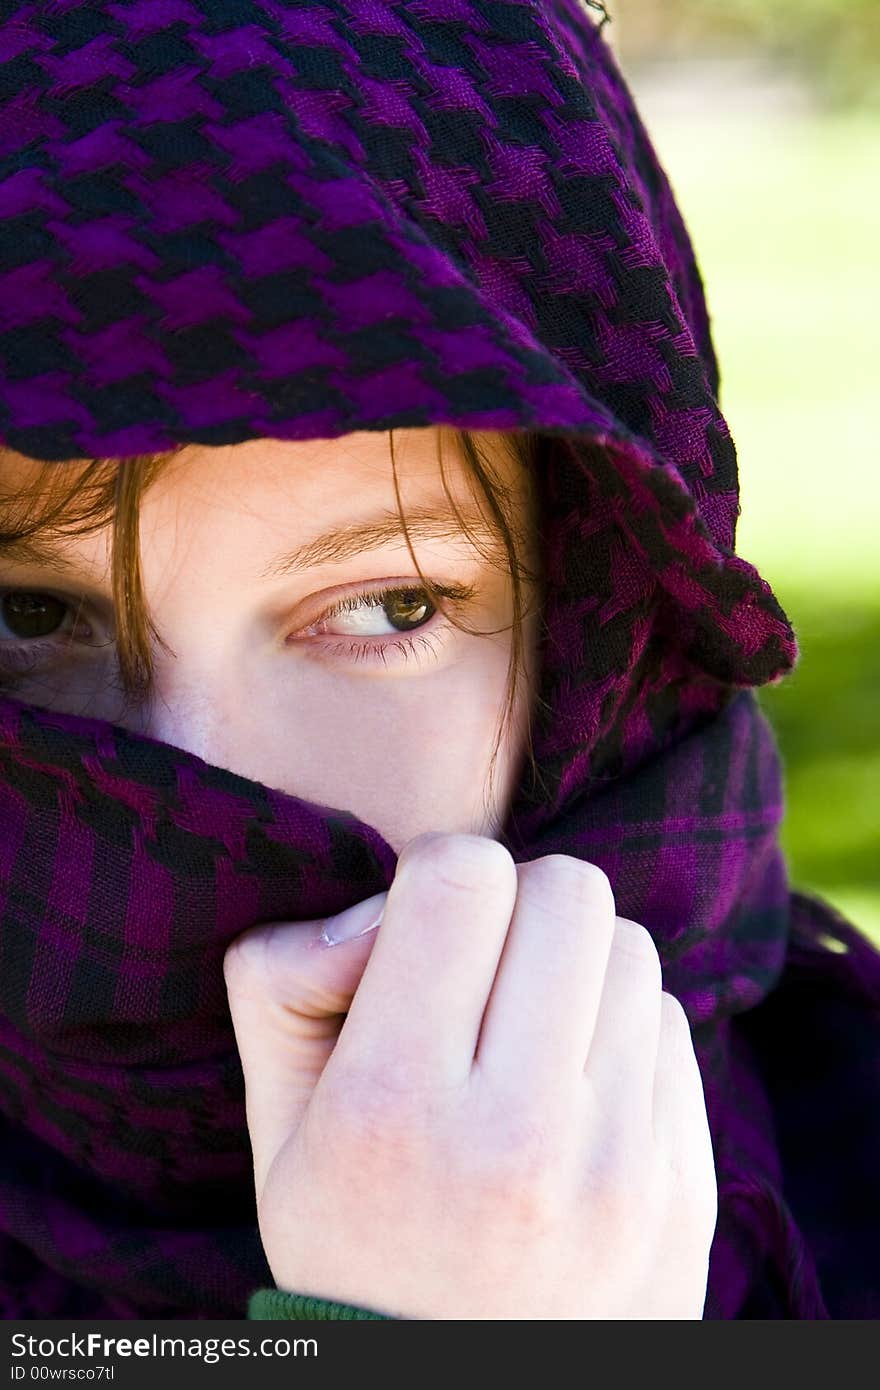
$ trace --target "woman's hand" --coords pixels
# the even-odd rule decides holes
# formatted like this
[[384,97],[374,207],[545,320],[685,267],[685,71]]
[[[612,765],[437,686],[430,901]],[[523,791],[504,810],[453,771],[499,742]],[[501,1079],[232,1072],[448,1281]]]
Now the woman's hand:
[[498,842],[472,834],[420,835],[404,846],[391,889],[330,922],[367,925],[385,904],[380,930],[335,946],[315,945],[321,923],[252,928],[229,947],[225,965],[230,1004],[245,1075],[261,1237],[277,1286],[417,1319],[701,1318],[717,1209],[715,1169],[702,1085],[685,1013],[676,999],[662,990],[658,952],[644,927],[617,917],[609,881],[596,866],[559,853],[518,865]]

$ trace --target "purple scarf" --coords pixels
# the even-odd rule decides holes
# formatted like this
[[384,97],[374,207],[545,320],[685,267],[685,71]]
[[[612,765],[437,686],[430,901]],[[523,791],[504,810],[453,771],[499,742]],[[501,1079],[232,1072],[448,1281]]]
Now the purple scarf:
[[[593,860],[609,873],[620,913],[645,923],[692,1025],[715,1147],[719,1205],[706,1318],[880,1316],[877,1205],[880,954],[827,908],[789,890],[777,838],[781,777],[772,738],[749,688],[781,677],[796,658],[792,630],[765,582],[733,550],[738,501],[735,448],[717,403],[718,377],[699,272],[666,179],[602,35],[579,2],[207,0],[8,6],[0,30],[0,441],[35,458],[121,457],[187,442],[222,445],[257,437],[300,439],[445,422],[464,428],[536,431],[546,588],[535,748],[542,780],[522,778],[501,837],[519,861],[557,850]],[[397,857],[378,832],[344,810],[308,803],[121,728],[0,699],[0,1219],[5,1317],[242,1317],[248,1293],[271,1280],[256,1230],[242,1083],[220,965],[229,940],[256,921],[329,915],[391,885]]]

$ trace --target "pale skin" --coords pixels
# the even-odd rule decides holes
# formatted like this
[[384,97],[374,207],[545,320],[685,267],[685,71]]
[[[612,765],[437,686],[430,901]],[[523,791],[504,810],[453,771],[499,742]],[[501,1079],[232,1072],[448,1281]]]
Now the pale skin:
[[[156,646],[152,689],[137,706],[123,706],[113,688],[109,528],[87,537],[65,537],[60,554],[35,564],[0,555],[0,595],[47,592],[71,606],[57,636],[20,639],[21,607],[2,605],[0,660],[18,647],[16,698],[115,721],[289,793],[352,812],[378,829],[400,855],[392,887],[330,920],[260,924],[234,941],[224,961],[230,1008],[243,1064],[261,1236],[278,1286],[417,1318],[701,1318],[717,1209],[715,1171],[702,1087],[685,1011],[663,988],[657,949],[645,927],[616,916],[612,886],[598,867],[562,854],[517,865],[496,837],[520,771],[535,676],[537,609],[525,621],[527,681],[501,742],[491,798],[486,779],[507,685],[513,589],[502,551],[479,550],[457,529],[439,476],[434,429],[395,431],[403,510],[447,510],[447,522],[426,522],[412,540],[424,574],[464,595],[450,609],[477,633],[462,633],[429,607],[402,533],[333,560],[307,543],[397,513],[386,435],[365,432],[317,442],[254,441],[220,450],[190,446],[149,489],[142,503],[141,556],[148,609],[169,651]],[[514,489],[528,527],[528,502],[501,436],[485,436],[501,479]],[[465,463],[444,447],[447,483],[461,508],[475,505]],[[0,466],[4,493],[33,477],[30,461],[8,454]],[[388,608],[367,599],[329,619],[332,605],[397,586],[407,592]],[[296,550],[299,567],[278,572]]]
[[[377,828],[396,850],[421,830],[494,833],[512,789],[528,710],[528,684],[524,684],[516,727],[504,741],[496,765],[496,805],[485,805],[484,789],[507,682],[512,616],[510,575],[502,553],[487,561],[461,533],[442,486],[434,428],[394,431],[401,499],[421,569],[433,582],[475,590],[471,598],[446,602],[457,621],[492,636],[463,634],[437,614],[401,632],[366,594],[357,607],[325,621],[324,635],[305,635],[333,605],[366,591],[421,583],[399,526],[387,433],[364,431],[338,439],[303,441],[256,440],[219,450],[190,446],[159,475],[142,500],[141,541],[143,587],[154,623],[173,654],[154,649],[155,676],[148,700],[127,710],[109,683],[113,669],[109,526],[90,536],[61,538],[70,574],[53,564],[23,566],[0,552],[0,590],[46,588],[71,606],[50,653],[9,692],[18,698],[113,721],[197,754],[211,763],[312,801],[351,811]],[[262,577],[283,558],[332,531],[359,526],[382,517],[391,529],[383,544],[337,560],[306,557],[295,571]],[[468,474],[447,433],[442,439],[444,472],[459,511],[475,507]],[[34,465],[19,455],[0,460],[0,485],[5,493],[34,478]],[[505,485],[516,484],[516,472],[498,436],[490,437],[491,456]],[[0,611],[0,658],[15,645],[8,618]],[[415,518],[420,508],[444,512],[442,519],[418,528]],[[89,639],[74,624],[78,596],[85,596],[80,618],[94,630]],[[525,630],[530,652],[535,648],[535,615]],[[483,536],[478,543],[485,552],[497,539]]]

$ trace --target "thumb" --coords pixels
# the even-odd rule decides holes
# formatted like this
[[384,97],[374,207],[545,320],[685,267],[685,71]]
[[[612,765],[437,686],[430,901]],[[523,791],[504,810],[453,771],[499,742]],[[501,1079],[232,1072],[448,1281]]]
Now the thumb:
[[312,1092],[329,1057],[370,954],[388,892],[361,901],[337,916],[308,922],[273,922],[253,927],[236,938],[227,949],[223,966],[234,1030],[245,1079],[247,1120],[253,1152],[258,1197],[275,1155],[300,1124]]

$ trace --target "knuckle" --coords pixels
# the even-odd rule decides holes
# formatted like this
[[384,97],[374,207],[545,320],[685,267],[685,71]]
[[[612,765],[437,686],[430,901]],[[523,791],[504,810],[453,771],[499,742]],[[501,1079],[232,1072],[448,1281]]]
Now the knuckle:
[[246,931],[235,938],[227,948],[223,960],[224,978],[228,989],[235,992],[241,992],[265,980],[270,974],[268,963],[268,949],[271,936],[271,927],[264,924],[258,928]]
[[324,1098],[325,1117],[329,1130],[363,1158],[364,1163],[374,1163],[379,1158],[386,1162],[411,1156],[421,1144],[425,1126],[424,1108],[414,1093],[383,1078],[351,1072],[340,1082],[329,1088]]
[[556,1187],[544,1173],[521,1173],[504,1188],[509,1208],[517,1226],[529,1232],[542,1232],[553,1226],[558,1221],[560,1204]]
[[661,1206],[660,1193],[661,1182],[654,1166],[643,1153],[639,1157],[622,1147],[615,1153],[613,1161],[607,1163],[592,1173],[591,1195],[597,1221],[606,1232],[614,1233],[614,1242],[618,1247],[640,1242],[644,1238],[645,1232],[655,1224]]
[[492,1127],[490,1136],[465,1158],[467,1173],[463,1176],[471,1190],[476,1192],[483,1206],[497,1206],[518,1227],[541,1230],[557,1220],[561,1212],[569,1146],[563,1126],[543,1118],[521,1114],[508,1114]]
[[621,952],[639,967],[650,973],[656,980],[659,990],[662,978],[662,966],[657,946],[650,932],[642,924],[619,916],[616,920],[612,945],[612,949]]
[[482,1205],[499,1209],[516,1227],[531,1230],[544,1229],[558,1217],[560,1204],[557,1181],[549,1166],[531,1150],[528,1154],[495,1153],[491,1163],[486,1163],[475,1173],[471,1173],[470,1187],[475,1187]]
[[515,865],[510,852],[499,842],[484,836],[462,832],[443,834],[427,832],[408,841],[398,857],[398,871],[413,872],[429,871],[448,887],[470,891],[474,886],[515,874]]
[[540,891],[545,888],[558,892],[561,887],[570,892],[578,906],[595,910],[603,906],[613,914],[614,902],[610,881],[602,869],[589,861],[561,853],[554,853],[542,856],[518,867],[523,880],[529,882],[529,886]]
[[668,991],[661,989],[661,1033],[671,1039],[673,1043],[688,1050],[692,1050],[692,1039],[690,1023],[685,1010],[679,999]]
[[242,954],[238,942],[234,941],[225,951],[222,964],[224,980],[228,990],[237,992],[245,966],[241,958]]

